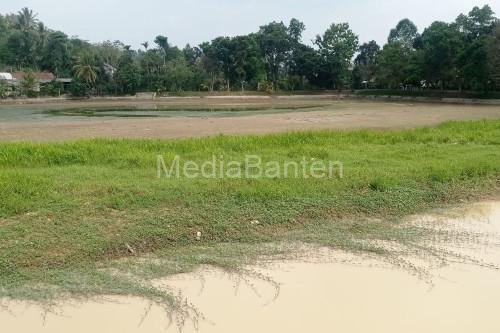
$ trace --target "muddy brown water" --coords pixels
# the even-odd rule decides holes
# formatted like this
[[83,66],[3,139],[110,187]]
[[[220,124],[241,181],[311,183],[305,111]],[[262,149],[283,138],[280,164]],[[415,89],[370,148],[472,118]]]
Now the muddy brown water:
[[[280,262],[254,268],[280,283],[280,293],[276,299],[276,287],[262,280],[243,281],[217,270],[204,268],[195,273],[175,276],[156,282],[160,286],[183,293],[205,316],[207,320],[201,321],[198,332],[364,332],[376,333],[407,332],[440,332],[500,332],[500,271],[463,264],[453,264],[433,270],[434,284],[429,284],[404,271],[392,268],[374,260],[338,253],[340,260],[332,262],[316,254],[309,260]],[[163,309],[153,306],[147,311],[149,303],[140,299],[118,299],[114,298],[81,304],[62,305],[58,314],[45,314],[37,307],[10,302],[10,312],[0,312],[1,332],[149,332],[177,332],[175,325],[171,327]],[[473,205],[453,215],[421,216],[414,219],[442,225],[446,224],[496,235],[500,234],[500,202],[486,202]],[[500,249],[497,243],[462,249],[489,262],[500,264]],[[189,322],[182,332],[197,332]]]

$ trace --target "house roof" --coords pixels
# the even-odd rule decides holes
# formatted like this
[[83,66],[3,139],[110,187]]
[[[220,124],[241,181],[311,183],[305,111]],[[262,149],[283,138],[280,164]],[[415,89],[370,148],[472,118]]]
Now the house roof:
[[[31,73],[37,81],[41,83],[46,83],[51,82],[56,79],[55,78],[54,74],[53,74],[49,72],[33,72]],[[28,72],[16,72],[12,73],[14,80],[18,81],[22,81],[27,74],[28,76]]]

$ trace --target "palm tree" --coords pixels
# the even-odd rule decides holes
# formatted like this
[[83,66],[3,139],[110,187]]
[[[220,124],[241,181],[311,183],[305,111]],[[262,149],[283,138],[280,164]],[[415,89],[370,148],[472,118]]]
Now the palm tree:
[[38,21],[37,18],[38,14],[36,14],[31,10],[26,7],[19,11],[17,16],[18,22],[19,27],[23,30],[30,30],[35,27]]
[[163,54],[163,65],[165,68],[166,63],[166,59],[169,48],[168,38],[164,36],[160,35],[158,36],[157,36],[154,42],[155,42],[162,52]]
[[140,44],[145,48],[146,52],[147,51],[149,47],[149,43],[150,42],[146,41]]
[[21,84],[22,89],[27,96],[31,97],[32,94],[36,91],[37,85],[37,81],[35,77],[32,72],[27,72],[22,81]]
[[48,36],[49,32],[46,26],[42,22],[38,22],[37,27],[37,31],[40,38],[40,42],[39,40],[40,45],[42,48],[45,47],[46,44],[48,40]]
[[75,64],[73,68],[76,77],[84,82],[90,86],[96,82],[97,78],[97,69],[92,63],[92,59],[87,55],[85,55],[76,59]]

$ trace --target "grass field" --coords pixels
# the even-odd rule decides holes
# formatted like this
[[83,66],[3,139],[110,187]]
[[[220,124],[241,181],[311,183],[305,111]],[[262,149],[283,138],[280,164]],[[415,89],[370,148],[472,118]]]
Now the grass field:
[[[277,254],[294,250],[286,244],[300,242],[329,246],[343,250],[384,255],[390,250],[377,245],[377,241],[411,242],[430,236],[424,232],[402,226],[401,217],[445,205],[498,194],[500,182],[500,121],[449,122],[436,127],[399,131],[306,132],[243,137],[220,137],[180,140],[88,140],[65,143],[0,143],[0,297],[38,301],[46,301],[62,296],[83,297],[99,295],[139,295],[172,305],[176,298],[160,292],[147,283],[153,277],[188,271],[201,264],[209,264],[235,269],[263,254]],[[301,161],[304,155],[307,159],[343,161],[344,179],[157,179],[156,158],[161,153],[167,160],[177,154],[188,160],[201,161],[211,160],[213,154],[242,161],[246,154],[260,154],[265,161]],[[202,240],[197,240],[197,232],[202,232]]]

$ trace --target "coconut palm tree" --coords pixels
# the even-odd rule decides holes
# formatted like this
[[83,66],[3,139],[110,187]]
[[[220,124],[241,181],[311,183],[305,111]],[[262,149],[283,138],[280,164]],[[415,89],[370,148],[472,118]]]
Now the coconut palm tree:
[[28,72],[23,78],[21,84],[22,89],[25,94],[30,97],[33,93],[34,94],[37,87],[37,81],[33,73],[32,72]]
[[97,67],[93,65],[92,60],[89,55],[84,55],[84,56],[76,58],[75,64],[73,68],[76,77],[86,83],[87,85],[92,86],[96,82],[97,78]]
[[17,22],[21,30],[25,30],[24,31],[33,29],[36,25],[38,21],[37,17],[38,15],[39,14],[35,14],[32,10],[26,7],[21,9],[21,11],[18,11],[17,18],[18,22]]
[[147,51],[149,47],[149,43],[150,42],[146,41],[140,44],[145,48],[146,52]]
[[163,54],[163,65],[165,68],[166,63],[166,59],[169,48],[168,38],[164,36],[160,35],[158,36],[157,36],[154,42],[155,42],[160,49]]
[[37,31],[40,38],[40,46],[43,47],[46,45],[48,38],[49,31],[46,26],[42,22],[38,22],[37,25]]

